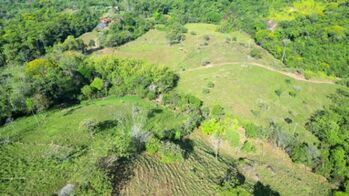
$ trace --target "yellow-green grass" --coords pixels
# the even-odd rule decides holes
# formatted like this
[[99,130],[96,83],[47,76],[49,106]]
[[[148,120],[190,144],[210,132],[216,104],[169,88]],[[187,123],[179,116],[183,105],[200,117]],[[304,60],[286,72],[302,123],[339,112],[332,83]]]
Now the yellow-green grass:
[[57,192],[68,183],[73,183],[76,187],[75,191],[79,193],[79,187],[90,184],[97,192],[93,194],[106,195],[110,195],[112,187],[111,183],[106,177],[105,173],[97,168],[98,161],[102,158],[108,156],[114,145],[114,134],[120,129],[114,128],[104,128],[94,135],[79,127],[81,122],[88,119],[94,119],[98,122],[106,122],[115,120],[117,113],[122,113],[126,111],[130,111],[134,105],[144,109],[158,109],[151,118],[147,120],[146,127],[152,131],[173,129],[184,122],[184,115],[179,115],[165,108],[158,107],[154,103],[135,97],[116,98],[110,97],[104,99],[88,102],[66,109],[52,111],[45,113],[20,119],[6,126],[0,128],[0,140],[1,138],[0,155],[1,159],[0,164],[0,194],[29,195],[50,195]]
[[[178,90],[185,93],[192,93],[202,99],[208,105],[221,104],[238,116],[245,118],[261,125],[266,125],[273,120],[286,124],[283,119],[289,116],[294,122],[284,128],[291,132],[298,132],[305,140],[316,141],[312,135],[304,130],[305,121],[310,117],[311,113],[329,103],[328,95],[334,92],[337,86],[328,84],[316,84],[295,80],[279,73],[252,65],[259,64],[278,70],[286,70],[285,66],[266,51],[256,45],[249,35],[243,32],[237,31],[228,34],[217,32],[217,26],[210,24],[186,24],[187,31],[185,41],[176,45],[169,45],[166,39],[166,31],[152,30],[136,40],[118,48],[107,48],[97,52],[113,54],[119,57],[141,59],[155,63],[168,65],[181,75]],[[262,59],[256,59],[249,56],[251,48],[256,48],[262,52]],[[210,94],[203,94],[203,90],[210,81],[216,83],[216,88],[210,89]],[[207,47],[202,45],[205,34],[210,37]],[[208,61],[212,64],[207,69],[202,66],[202,61]],[[273,92],[280,88],[283,92],[280,98]],[[226,42],[227,37],[236,39],[236,41]],[[290,92],[297,92],[295,97],[289,96]],[[291,79],[291,84],[286,83],[285,79]],[[299,77],[294,73],[293,77]]]
[[[291,133],[298,133],[300,137],[307,141],[316,141],[314,136],[305,130],[304,126],[307,120],[314,111],[321,108],[325,105],[329,104],[329,100],[328,96],[336,91],[336,86],[329,84],[315,84],[302,81],[298,81],[278,73],[269,71],[265,69],[251,65],[225,65],[203,68],[185,72],[181,72],[177,91],[192,94],[203,100],[209,107],[218,104],[233,112],[237,116],[250,120],[260,125],[267,126],[272,120],[283,124],[285,130]],[[293,121],[290,125],[285,122],[284,118],[289,118]],[[282,91],[280,98],[275,91],[279,89]],[[208,87],[209,82],[215,83],[213,88]],[[208,94],[203,92],[203,88],[210,91]],[[290,92],[297,93],[291,97]]]
[[[187,24],[188,33],[185,34],[185,39],[182,43],[171,46],[166,38],[166,32],[157,30],[151,30],[136,40],[126,44],[118,48],[106,48],[95,53],[104,53],[113,54],[117,56],[131,58],[142,59],[153,63],[164,64],[175,70],[180,70],[190,68],[200,67],[204,61],[208,61],[213,64],[217,64],[229,62],[240,62],[244,63],[253,62],[270,65],[270,66],[280,68],[280,69],[285,67],[268,53],[257,46],[247,33],[237,31],[227,34],[221,33],[216,31],[217,27],[216,25],[208,24]],[[255,59],[249,56],[250,50],[253,48],[258,48],[262,54],[262,59]],[[203,45],[204,41],[204,38],[207,34],[210,38],[207,46]],[[227,43],[227,38],[231,39],[236,38],[236,41],[231,41]]]
[[216,195],[219,181],[225,174],[225,173],[234,160],[223,157],[216,161],[213,151],[208,147],[198,140],[194,140],[193,143],[194,148],[193,152],[189,154],[188,158],[181,162],[180,163],[168,164],[161,163],[157,157],[152,156],[145,154],[139,157],[135,161],[135,166],[133,170],[133,176],[123,190],[121,195],[156,195],[160,196],[165,195]]
[[98,31],[94,30],[93,31],[85,33],[79,37],[84,43],[84,44],[89,45],[89,44],[91,40],[95,41],[96,46],[98,46]]
[[[270,144],[260,140],[255,140],[251,140],[257,151],[253,153],[248,153],[241,151],[240,147],[232,147],[228,142],[224,141],[222,142],[219,150],[222,156],[226,156],[241,160],[238,168],[247,179],[248,181],[253,182],[261,181],[264,184],[270,185],[272,189],[278,192],[282,195],[298,196],[305,195],[303,196],[312,195],[329,195],[331,186],[323,176],[312,173],[310,169],[300,164],[294,164],[288,156],[283,150],[276,148]],[[201,141],[214,149],[214,143],[206,136],[199,131],[195,131],[191,136],[191,139]]]

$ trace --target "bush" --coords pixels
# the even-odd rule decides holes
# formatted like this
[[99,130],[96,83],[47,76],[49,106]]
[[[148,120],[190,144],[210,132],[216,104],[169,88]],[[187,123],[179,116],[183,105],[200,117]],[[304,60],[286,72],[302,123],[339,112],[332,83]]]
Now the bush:
[[204,35],[203,37],[204,41],[209,41],[210,40],[210,36],[208,35]]
[[215,84],[214,83],[210,81],[209,83],[208,81],[207,87],[210,88],[214,88]]
[[293,91],[289,91],[289,96],[294,97],[298,96],[297,95],[297,92]]
[[156,153],[160,150],[161,146],[160,140],[154,137],[150,139],[146,144],[146,152],[147,152],[152,155],[156,154]]
[[86,119],[82,121],[81,120],[79,127],[80,130],[87,131],[93,134],[95,133],[98,127],[98,125],[97,127],[98,123],[97,120],[93,119]]
[[206,60],[202,61],[201,65],[202,63],[202,66],[206,66],[210,64],[211,62],[209,60]]
[[228,141],[230,145],[234,147],[238,147],[240,144],[240,135],[234,130],[229,130],[225,132],[225,134],[224,138]]
[[187,31],[187,29],[181,24],[177,22],[172,24],[168,26],[168,32],[166,36],[169,41],[169,42],[171,45],[180,43],[182,41],[186,38],[185,37],[184,33],[188,32]]
[[170,142],[164,142],[161,147],[160,151],[161,162],[166,163],[173,163],[183,161],[183,151],[180,147],[180,146]]
[[304,73],[304,75],[305,79],[309,80],[310,79],[314,77],[315,77],[316,74],[313,72],[309,70],[305,70]]
[[256,148],[255,147],[250,141],[246,141],[243,145],[241,149],[241,151],[248,153],[256,152]]
[[248,124],[244,125],[245,133],[248,138],[257,138],[258,132],[258,128],[255,124],[251,123],[246,123]]
[[253,48],[250,52],[250,56],[257,59],[261,59],[262,58],[262,54],[261,54],[260,50],[259,50],[255,48]]
[[197,33],[193,31],[191,31],[190,34],[193,35],[197,35]]
[[274,91],[277,96],[280,97],[282,94],[282,89],[278,89]]

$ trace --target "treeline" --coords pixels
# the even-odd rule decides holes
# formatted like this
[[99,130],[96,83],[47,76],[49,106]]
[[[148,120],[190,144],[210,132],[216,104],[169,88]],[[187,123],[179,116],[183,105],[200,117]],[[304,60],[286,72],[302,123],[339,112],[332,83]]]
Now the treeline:
[[[348,29],[349,19],[348,13],[349,7],[348,1],[323,1],[319,2],[310,0],[285,2],[283,1],[274,1],[271,3],[268,1],[258,1],[246,0],[248,1],[237,0],[232,5],[235,19],[233,25],[237,28],[242,29],[253,35],[258,44],[265,48],[277,58],[281,60],[290,67],[296,68],[300,71],[304,71],[309,75],[324,75],[324,74],[341,77],[349,77],[349,62],[347,57],[349,56],[349,50],[347,46],[349,43]],[[306,7],[306,11],[301,9]]]
[[100,97],[108,95],[136,95],[153,99],[173,88],[176,84],[178,77],[166,68],[161,66],[156,66],[139,61],[131,60],[122,60],[111,56],[97,57],[93,56],[87,57],[80,52],[84,50],[82,41],[69,36],[64,43],[55,45],[50,53],[43,57],[30,61],[24,66],[10,66],[3,70],[0,76],[0,89],[1,93],[0,100],[0,119],[2,123],[13,118],[24,115],[42,111],[54,106],[78,102],[79,100]]
[[76,1],[54,0],[48,1],[15,1],[17,2],[4,1],[0,2],[0,66],[7,64],[20,64],[37,58],[45,54],[48,47],[52,46],[56,43],[64,41],[68,35],[72,35],[76,37],[86,32],[91,30],[97,25],[100,15],[105,12],[107,5],[110,5],[110,1],[103,1],[96,3],[93,1]]
[[[339,185],[340,189],[348,194],[349,192],[349,157],[349,147],[348,143],[349,139],[349,92],[344,90],[339,90],[331,97],[332,101],[332,105],[329,107],[319,111],[312,115],[306,126],[308,130],[318,137],[321,142],[317,147],[321,153],[315,159],[311,161],[311,165],[315,171],[326,177],[335,183]],[[304,156],[308,156],[309,152],[305,151]]]

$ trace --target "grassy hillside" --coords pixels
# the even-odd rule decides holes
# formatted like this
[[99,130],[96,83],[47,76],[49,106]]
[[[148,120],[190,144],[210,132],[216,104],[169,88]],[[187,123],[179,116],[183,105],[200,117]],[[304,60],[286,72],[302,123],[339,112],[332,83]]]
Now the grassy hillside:
[[[226,65],[209,67],[181,73],[181,79],[178,86],[178,91],[190,93],[199,97],[209,106],[219,104],[230,110],[236,115],[243,118],[251,120],[258,124],[266,126],[269,122],[274,121],[281,123],[292,133],[295,132],[299,134],[306,140],[313,140],[314,137],[308,132],[305,131],[304,126],[305,122],[314,111],[329,103],[328,95],[335,92],[334,86],[329,84],[313,84],[295,80],[278,73],[273,72],[251,65]],[[293,122],[289,124],[285,122],[284,118],[290,118]],[[209,88],[208,83],[213,83],[215,87]],[[279,97],[275,91],[280,89],[281,93]],[[204,89],[210,90],[206,94]]]
[[[178,71],[181,77],[178,88],[180,92],[192,93],[202,99],[209,106],[219,104],[225,107],[238,116],[251,120],[259,125],[267,125],[272,120],[284,124],[291,133],[296,132],[307,140],[315,141],[314,137],[304,129],[304,123],[311,113],[329,103],[327,96],[334,92],[338,86],[327,84],[315,84],[323,81],[306,81],[302,75],[285,72],[289,70],[279,61],[263,49],[259,48],[245,32],[234,32],[227,34],[216,32],[217,26],[209,24],[186,24],[188,32],[184,41],[177,45],[169,45],[166,36],[166,31],[152,30],[136,40],[118,48],[107,48],[97,52],[112,54],[122,57],[141,59],[160,64],[165,64]],[[261,52],[261,59],[251,58],[250,53],[253,48]],[[288,124],[284,121],[285,117],[292,119],[293,123]],[[213,82],[215,87],[211,89],[207,87],[209,82]],[[202,64],[207,61],[209,63],[206,70]],[[209,37],[207,45],[203,44],[205,40],[205,36]],[[280,97],[274,92],[280,89],[281,93]],[[264,66],[264,68],[255,66],[256,64]],[[205,95],[202,91],[211,91]]]
[[[20,119],[0,129],[0,136],[1,140],[0,153],[1,158],[0,167],[0,174],[1,178],[0,189],[2,194],[9,194],[13,193],[37,195],[49,195],[57,192],[68,183],[76,184],[75,191],[79,193],[87,187],[91,187],[89,194],[106,194],[111,192],[112,187],[104,172],[97,167],[98,163],[100,159],[109,155],[114,145],[114,136],[118,129],[113,126],[116,116],[129,110],[135,105],[141,108],[149,110],[157,110],[147,122],[147,129],[156,130],[163,130],[170,129],[183,122],[184,116],[175,114],[169,110],[158,107],[154,104],[136,97],[114,98],[111,97],[91,102],[86,102],[80,105],[61,110],[53,111],[30,117]],[[88,119],[93,119],[99,123],[100,131],[94,135],[80,128],[82,122]]]
[[[216,31],[217,26],[209,24],[187,24],[186,27],[188,31],[183,42],[177,45],[169,45],[167,40],[165,31],[156,30],[152,30],[136,40],[118,48],[106,48],[96,53],[110,53],[122,57],[127,57],[147,60],[154,63],[165,64],[176,70],[198,67],[205,61],[216,64],[228,62],[240,62],[244,63],[253,62],[257,62],[275,67],[282,68],[282,64],[262,49],[259,49],[263,55],[263,58],[259,60],[254,59],[248,56],[249,53],[252,48],[257,48],[252,39],[245,32],[233,32],[229,34],[220,33]],[[205,45],[205,36],[209,35],[209,40],[207,45]]]

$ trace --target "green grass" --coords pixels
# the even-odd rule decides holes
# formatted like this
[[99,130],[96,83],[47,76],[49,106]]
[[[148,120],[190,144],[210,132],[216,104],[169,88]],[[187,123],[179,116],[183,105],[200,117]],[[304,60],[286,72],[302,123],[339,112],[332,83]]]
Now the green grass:
[[[278,70],[288,70],[281,62],[272,57],[269,53],[255,45],[252,39],[245,32],[234,32],[227,34],[220,33],[216,31],[217,26],[206,24],[187,24],[188,31],[185,41],[177,45],[170,46],[165,37],[166,33],[162,31],[152,30],[136,40],[118,48],[107,48],[96,53],[109,53],[120,57],[141,59],[155,63],[168,65],[180,75],[180,80],[176,91],[195,95],[203,100],[205,105],[210,106],[219,104],[239,118],[253,122],[259,125],[267,126],[271,120],[282,124],[284,130],[292,134],[297,133],[301,139],[310,142],[318,142],[316,138],[309,132],[305,130],[304,125],[306,121],[314,111],[329,104],[328,96],[340,86],[329,84],[319,84],[296,80],[285,75],[252,65],[254,63],[262,64]],[[302,165],[293,163],[285,152],[272,146],[264,141],[253,142],[257,149],[257,153],[243,153],[226,147],[227,154],[235,158],[248,158],[255,161],[253,172],[243,166],[244,174],[251,180],[256,180],[256,174],[260,175],[258,179],[284,195],[326,195],[330,187],[325,178],[313,173],[307,168]],[[256,59],[249,56],[252,48],[256,48],[261,51],[262,59]],[[231,63],[231,65],[208,66],[202,69],[202,61],[208,61],[212,64],[220,64]],[[210,37],[207,47],[201,45],[206,34]],[[287,124],[284,119],[288,117],[292,119],[292,124]],[[236,41],[226,42],[227,37],[236,38]],[[133,184],[126,188],[130,190],[140,185]],[[279,89],[282,91],[280,97],[274,92]],[[270,171],[267,166],[272,166],[276,172]],[[155,176],[166,176],[166,171]],[[205,93],[205,89],[209,89],[209,94]],[[142,177],[137,182],[143,182]],[[208,83],[214,83],[213,87]],[[199,138],[200,141],[206,138]],[[194,36],[191,32],[195,32]],[[177,193],[173,191],[169,193]]]
[[89,133],[78,128],[81,121],[88,119],[95,119],[99,122],[105,122],[109,120],[114,120],[117,113],[128,111],[135,105],[144,109],[158,109],[146,123],[148,129],[155,132],[174,128],[183,122],[184,116],[176,114],[170,110],[156,106],[154,103],[135,97],[116,98],[111,97],[100,100],[87,102],[80,105],[65,109],[53,111],[34,116],[19,119],[12,123],[0,129],[0,138],[4,139],[8,138],[11,144],[1,144],[0,149],[0,155],[1,159],[0,166],[0,194],[10,194],[49,195],[55,193],[68,183],[72,183],[79,187],[90,183],[94,190],[91,194],[109,194],[112,188],[110,182],[106,177],[105,173],[96,167],[98,160],[110,154],[109,152],[113,147],[113,136],[118,129],[114,128],[104,130],[93,136]]
[[[108,48],[96,53],[111,53],[120,57],[142,59],[153,63],[164,64],[179,72],[181,77],[177,91],[193,94],[204,100],[205,104],[211,106],[215,104],[220,104],[236,115],[262,125],[266,125],[272,120],[283,123],[288,131],[299,133],[305,140],[316,141],[315,137],[304,130],[304,123],[311,113],[329,103],[328,95],[334,92],[337,86],[324,84],[314,84],[307,82],[296,81],[284,75],[251,65],[248,63],[257,63],[272,67],[279,70],[287,70],[283,64],[272,57],[269,53],[255,45],[254,41],[245,32],[234,32],[227,34],[216,32],[217,26],[208,24],[187,24],[188,31],[185,41],[177,45],[170,46],[165,38],[166,32],[156,30],[152,30],[136,40],[118,48]],[[205,69],[200,69],[203,61],[208,61],[212,64],[223,64],[231,62],[235,65],[222,65]],[[257,48],[262,54],[262,59],[255,59],[249,56],[251,48]],[[207,34],[210,38],[206,47],[201,44]],[[287,117],[291,118],[294,122],[288,126],[283,120]],[[215,88],[208,88],[208,82],[215,82]],[[274,92],[281,88],[282,94],[279,98]],[[236,39],[236,41],[225,42],[227,37]],[[285,79],[291,79],[291,84],[286,84]],[[296,92],[296,97],[289,96]],[[194,36],[191,32],[195,32]]]
[[[179,70],[198,67],[202,66],[202,62],[207,60],[215,64],[230,62],[241,62],[245,63],[252,62],[256,62],[270,65],[274,67],[282,68],[283,65],[264,50],[260,49],[264,58],[256,60],[249,56],[250,51],[253,47],[257,47],[247,33],[241,32],[234,32],[227,34],[220,33],[216,31],[217,26],[209,24],[187,24],[188,31],[185,41],[177,45],[169,45],[168,41],[166,38],[166,32],[157,30],[151,30],[147,33],[134,41],[117,48],[107,48],[97,52],[97,54],[104,53],[111,54],[122,57],[141,59],[159,64],[164,64],[170,67],[174,70]],[[207,46],[202,46],[205,35],[209,35],[210,39]],[[226,42],[227,37],[231,39],[236,38],[236,41]],[[196,35],[190,33],[195,31]]]
[[98,46],[98,33],[95,29],[94,31],[85,33],[79,37],[84,43],[84,44],[89,45],[90,41],[93,40],[95,41],[96,46]]
[[[272,120],[283,124],[286,131],[298,133],[304,139],[310,141],[314,141],[315,137],[304,129],[304,125],[306,121],[314,111],[329,103],[328,95],[335,92],[335,86],[328,84],[314,84],[295,80],[278,73],[272,72],[252,65],[248,66],[244,65],[221,65],[223,66],[212,67],[183,72],[180,75],[180,79],[177,90],[181,92],[189,93],[199,97],[209,106],[219,104],[230,111],[237,116],[250,120],[260,125],[266,126]],[[203,94],[202,89],[207,88],[208,82],[214,82],[214,88],[210,89],[210,94]],[[292,124],[287,124],[284,120],[287,116],[293,120]],[[274,92],[279,89],[282,91],[280,97]],[[296,92],[295,97],[290,95],[290,92]]]

